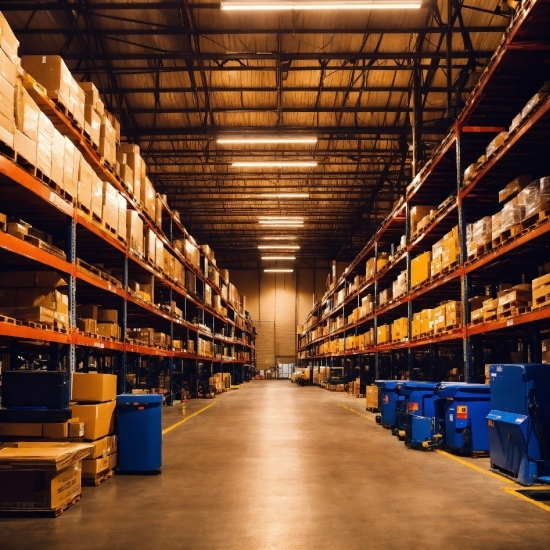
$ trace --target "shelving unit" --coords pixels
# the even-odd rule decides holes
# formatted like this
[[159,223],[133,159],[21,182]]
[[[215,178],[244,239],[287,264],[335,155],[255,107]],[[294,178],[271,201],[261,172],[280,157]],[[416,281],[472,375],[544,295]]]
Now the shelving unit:
[[[67,327],[20,321],[7,316],[0,316],[0,358],[4,369],[25,364],[55,369],[82,370],[86,372],[91,368],[118,375],[120,393],[135,388],[157,388],[166,394],[169,405],[186,386],[192,397],[199,396],[201,383],[217,372],[231,372],[235,384],[248,380],[255,361],[255,338],[251,319],[242,304],[231,301],[221,287],[227,284],[209,278],[207,255],[201,253],[201,269],[191,264],[173,243],[178,236],[191,239],[180,220],[163,199],[162,230],[157,226],[98,154],[84,133],[46,93],[39,84],[34,84],[31,96],[60,132],[72,141],[102,180],[110,183],[126,198],[127,208],[137,211],[145,226],[154,232],[169,252],[183,264],[184,271],[197,282],[194,293],[183,282],[172,279],[131,249],[129,245],[80,207],[75,199],[64,194],[51,182],[7,147],[3,147],[0,162],[1,213],[11,218],[21,219],[38,229],[52,235],[56,248],[42,246],[38,241],[28,242],[6,232],[6,225],[0,224],[0,268],[2,272],[32,270],[55,270],[66,280],[69,303],[69,322]],[[107,338],[79,331],[76,327],[76,306],[83,303],[91,303],[118,310],[121,338]],[[170,336],[170,344],[154,346],[141,344],[127,336],[127,329],[146,327]],[[128,286],[131,280],[147,280],[152,289],[150,302],[142,299]],[[208,288],[228,312],[226,317],[205,302],[204,296]],[[201,354],[200,340],[208,342],[213,353]],[[173,348],[174,339],[184,342],[185,350]]]
[[[498,283],[526,284],[539,275],[538,268],[550,260],[550,210],[544,209],[530,220],[501,235],[482,254],[467,257],[467,225],[499,211],[498,193],[515,177],[528,173],[534,180],[550,175],[550,97],[543,99],[509,135],[504,144],[480,163],[473,178],[464,182],[465,168],[479,160],[495,136],[507,130],[513,119],[550,78],[549,53],[550,2],[532,0],[524,3],[505,34],[502,42],[454,125],[433,156],[416,175],[401,200],[360,253],[308,315],[299,341],[298,364],[318,373],[321,367],[344,367],[347,380],[354,380],[359,374],[366,385],[376,378],[484,381],[485,364],[496,361],[540,361],[541,341],[550,330],[550,302],[513,309],[499,318],[476,324],[470,322],[470,298],[489,293],[494,297]],[[411,261],[448,234],[455,226],[458,231],[458,256],[435,275],[414,288],[411,283]],[[412,334],[414,314],[439,305],[446,300],[458,302],[457,323],[426,335]],[[381,342],[377,336],[378,328],[402,318],[407,328],[406,336],[395,341]],[[422,231],[412,232],[410,211],[417,205],[432,205],[433,210]],[[380,295],[406,270],[406,292],[381,304]],[[377,262],[384,252],[391,260],[369,278],[365,277],[367,259]],[[348,319],[370,293],[374,308],[357,318]],[[357,339],[350,346],[350,337]]]

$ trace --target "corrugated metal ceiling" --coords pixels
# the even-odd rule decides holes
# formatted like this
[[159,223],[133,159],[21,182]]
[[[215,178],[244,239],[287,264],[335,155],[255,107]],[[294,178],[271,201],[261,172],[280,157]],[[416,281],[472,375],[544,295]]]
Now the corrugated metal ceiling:
[[[300,258],[308,263],[312,258],[350,260],[362,247],[410,182],[412,168],[413,80],[417,70],[422,110],[418,118],[422,146],[418,152],[420,165],[445,134],[468,91],[468,75],[486,65],[500,41],[511,16],[481,0],[427,0],[421,10],[373,11],[228,12],[207,1],[102,2],[89,0],[0,2],[0,6],[21,42],[21,54],[61,54],[78,80],[94,80],[111,110],[119,115],[126,139],[140,144],[157,190],[166,193],[192,235],[213,247],[221,264],[230,268],[260,266],[257,245],[275,233],[258,225],[258,215],[304,215],[305,227],[292,231],[301,247]],[[243,134],[274,132],[317,135],[316,145],[218,145],[215,137],[228,132]],[[315,169],[232,169],[233,160],[310,159],[319,162]],[[259,193],[299,192],[310,193],[310,199],[279,200],[260,198]],[[452,26],[451,74],[448,79],[447,55],[449,7]]]

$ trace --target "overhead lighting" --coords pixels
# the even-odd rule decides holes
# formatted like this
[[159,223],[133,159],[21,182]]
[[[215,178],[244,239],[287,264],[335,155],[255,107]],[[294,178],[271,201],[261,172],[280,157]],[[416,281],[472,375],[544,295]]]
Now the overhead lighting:
[[291,273],[295,270],[291,269],[264,269],[264,272],[269,273]]
[[263,240],[273,240],[277,241],[290,240],[294,240],[298,237],[294,236],[265,236],[264,235]]
[[306,198],[309,198],[309,193],[264,193],[259,195],[259,196],[263,198],[282,199]]
[[318,162],[310,161],[238,161],[232,163],[232,167],[256,167],[260,168],[267,167],[289,168],[304,167],[316,167]]
[[271,260],[275,261],[282,260],[287,260],[291,261],[296,259],[296,257],[294,256],[262,256],[262,260],[270,261]]
[[301,249],[299,245],[260,245],[259,244],[258,249],[263,250],[297,250]]
[[279,11],[284,10],[361,10],[384,9],[417,9],[421,7],[422,2],[418,0],[343,0],[339,3],[332,0],[311,0],[287,1],[283,0],[261,2],[258,0],[222,0],[220,4],[221,9],[226,11],[233,10]]
[[303,227],[304,223],[303,221],[301,222],[296,222],[290,221],[286,222],[282,221],[276,221],[262,220],[258,223],[263,226],[276,227],[293,227],[297,228],[299,227]]
[[303,217],[301,216],[259,216],[260,221],[261,220],[280,221],[303,221]]
[[309,144],[307,143],[315,144],[319,140],[314,136],[268,136],[250,137],[229,136],[225,137],[220,137],[215,141],[219,144],[282,144],[286,143],[291,144]]

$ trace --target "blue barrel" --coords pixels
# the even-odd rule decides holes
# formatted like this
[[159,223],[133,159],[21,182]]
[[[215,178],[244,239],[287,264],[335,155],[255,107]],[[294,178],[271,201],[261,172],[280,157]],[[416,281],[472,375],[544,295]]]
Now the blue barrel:
[[491,390],[490,385],[461,383],[443,383],[437,388],[438,406],[440,413],[440,422],[444,448],[463,455],[474,455],[489,452],[489,444],[486,425],[486,419],[491,407]]
[[117,460],[119,472],[151,472],[159,469],[162,465],[162,394],[122,394],[117,397],[117,429],[118,441]]
[[374,382],[379,388],[379,394],[381,417],[381,425],[386,428],[394,429],[396,427],[397,415],[397,405],[403,400],[403,396],[398,396],[395,392],[395,388],[400,381],[386,380],[379,380]]
[[511,478],[524,485],[531,485],[535,483],[550,483],[550,364],[496,364],[490,366],[491,409],[487,417],[491,469]]

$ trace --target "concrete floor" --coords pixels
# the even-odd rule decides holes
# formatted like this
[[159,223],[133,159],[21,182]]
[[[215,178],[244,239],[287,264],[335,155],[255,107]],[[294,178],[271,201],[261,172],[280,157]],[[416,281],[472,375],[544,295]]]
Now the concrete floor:
[[[215,402],[213,406],[164,435],[164,463],[161,475],[152,477],[116,476],[98,488],[84,488],[82,500],[57,519],[0,519],[0,549],[10,549],[181,549],[428,549],[550,549],[550,512],[502,490],[519,486],[486,473],[488,460],[467,459],[460,463],[442,453],[411,451],[374,422],[374,416],[364,411],[364,400],[314,387],[299,387],[287,381],[256,381],[211,400],[195,400],[187,405],[184,417],[180,407],[165,408],[164,422],[166,427]],[[482,472],[467,466],[481,467]]]

